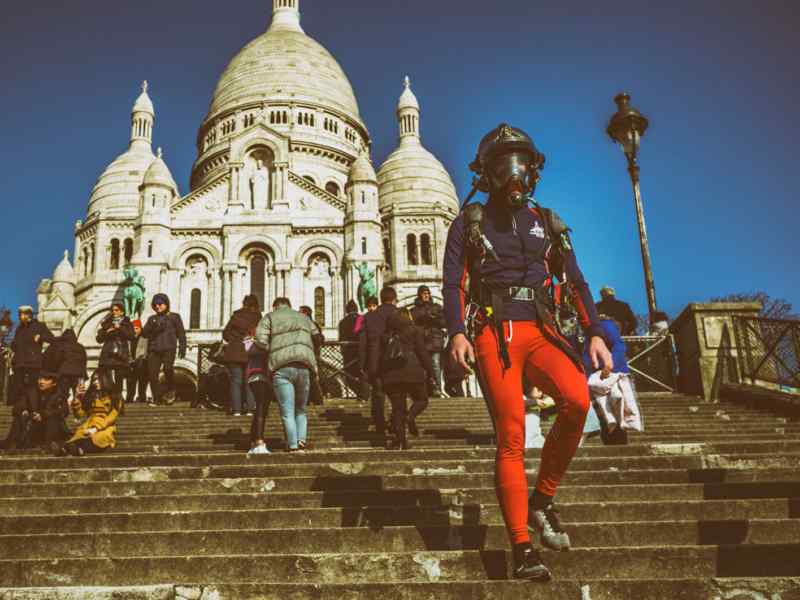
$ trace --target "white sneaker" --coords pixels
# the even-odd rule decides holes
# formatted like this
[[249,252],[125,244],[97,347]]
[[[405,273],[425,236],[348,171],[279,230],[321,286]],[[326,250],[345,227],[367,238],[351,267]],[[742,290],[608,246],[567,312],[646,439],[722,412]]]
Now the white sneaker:
[[263,444],[256,446],[249,450],[247,454],[250,455],[256,455],[271,454],[270,450]]
[[243,415],[240,413],[233,413],[232,416],[235,417],[240,417]]

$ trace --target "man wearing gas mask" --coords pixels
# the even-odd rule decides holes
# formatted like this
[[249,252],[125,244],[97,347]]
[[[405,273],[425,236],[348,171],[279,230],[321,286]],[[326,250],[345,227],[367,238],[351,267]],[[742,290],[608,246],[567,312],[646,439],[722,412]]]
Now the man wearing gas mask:
[[[537,534],[543,547],[555,550],[569,550],[570,542],[553,504],[555,493],[578,447],[590,401],[581,359],[557,328],[557,306],[562,293],[570,293],[589,344],[589,352],[596,368],[612,369],[612,360],[604,340],[590,291],[577,264],[566,226],[553,211],[540,207],[532,197],[545,159],[526,132],[503,123],[483,138],[471,168],[476,174],[474,190],[489,193],[487,204],[468,204],[450,226],[445,256],[443,285],[446,320],[452,346],[451,357],[465,369],[475,366],[495,425],[497,444],[495,486],[513,548],[515,578],[542,581],[550,580],[550,573],[531,543],[531,533]],[[540,469],[534,491],[529,497],[524,465],[525,415],[522,384],[523,377],[556,400],[559,414],[542,450]]]

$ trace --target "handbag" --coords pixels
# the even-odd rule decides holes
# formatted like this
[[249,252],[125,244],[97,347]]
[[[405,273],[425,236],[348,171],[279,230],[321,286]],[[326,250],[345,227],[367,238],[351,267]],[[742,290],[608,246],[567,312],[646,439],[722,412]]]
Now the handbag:
[[129,356],[125,348],[125,341],[116,338],[111,341],[111,344],[109,350],[109,357],[116,360],[128,362]]
[[225,341],[221,341],[213,344],[210,349],[208,357],[208,360],[214,363],[223,363],[224,359],[225,351],[227,343]]

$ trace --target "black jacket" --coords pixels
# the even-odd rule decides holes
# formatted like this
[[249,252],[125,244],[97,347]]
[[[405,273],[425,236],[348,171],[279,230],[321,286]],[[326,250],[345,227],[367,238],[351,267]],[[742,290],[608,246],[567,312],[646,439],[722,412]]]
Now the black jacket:
[[604,299],[596,304],[597,313],[606,315],[619,322],[621,329],[621,335],[626,336],[635,335],[637,327],[637,320],[629,304],[612,297]]
[[182,320],[179,314],[169,312],[161,315],[157,314],[150,316],[145,325],[141,335],[149,340],[148,352],[174,352],[177,348],[179,357],[185,356],[186,352],[187,344],[185,332]]
[[38,412],[45,419],[55,417],[63,419],[67,417],[69,413],[69,408],[65,396],[55,387],[45,392],[37,391],[36,396],[36,407],[33,412]]
[[414,323],[422,328],[424,332],[425,344],[428,351],[440,351],[444,349],[444,333],[445,321],[443,307],[433,302],[423,302],[420,298],[416,298],[414,306],[411,312]]
[[113,327],[113,318],[109,315],[102,322],[98,330],[96,338],[98,342],[103,344],[100,355],[99,364],[100,368],[127,368],[130,363],[130,341],[136,336],[130,320],[127,316],[123,317],[118,329]]
[[421,328],[395,314],[390,316],[387,321],[386,331],[384,335],[384,345],[388,336],[394,333],[399,334],[403,352],[404,362],[400,365],[382,365],[380,374],[384,387],[416,383],[422,383],[433,376],[433,368],[430,353],[426,348],[424,332]]
[[248,362],[248,355],[243,342],[244,338],[248,336],[255,337],[255,330],[261,318],[261,314],[248,309],[243,308],[234,312],[222,333],[223,340],[227,343],[224,350],[224,362],[229,363],[243,365]]
[[61,376],[74,376],[86,378],[87,358],[87,354],[84,346],[79,343],[73,329],[67,329],[59,338],[54,345],[59,355],[60,363],[58,373]]
[[[44,343],[51,344],[55,342],[56,338],[45,325],[34,319],[26,324],[20,323],[16,330],[15,336],[11,344],[11,348],[14,354],[12,362],[12,366],[16,369],[24,368],[35,369],[41,369],[42,365],[42,347]],[[38,341],[33,340],[38,335],[40,337]]]
[[386,303],[380,305],[376,310],[365,315],[365,323],[359,338],[359,358],[362,371],[367,372],[371,378],[377,377],[379,373],[383,336],[386,330],[387,319],[397,312],[397,306]]

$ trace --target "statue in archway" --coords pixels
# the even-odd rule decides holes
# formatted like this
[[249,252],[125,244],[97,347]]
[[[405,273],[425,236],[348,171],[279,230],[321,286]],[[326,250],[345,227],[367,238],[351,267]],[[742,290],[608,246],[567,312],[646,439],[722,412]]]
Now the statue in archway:
[[370,297],[377,297],[377,283],[374,271],[370,270],[366,262],[362,262],[356,267],[360,277],[357,293],[358,301],[362,311],[366,311],[367,301]]
[[139,275],[135,268],[128,266],[123,270],[124,280],[123,302],[126,315],[132,319],[140,319],[144,308],[145,292],[145,281],[143,276]]
[[271,204],[269,192],[269,170],[261,159],[256,162],[256,167],[250,179],[251,205],[251,209],[255,209],[261,207],[271,208]]

